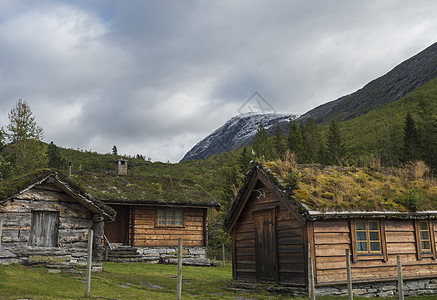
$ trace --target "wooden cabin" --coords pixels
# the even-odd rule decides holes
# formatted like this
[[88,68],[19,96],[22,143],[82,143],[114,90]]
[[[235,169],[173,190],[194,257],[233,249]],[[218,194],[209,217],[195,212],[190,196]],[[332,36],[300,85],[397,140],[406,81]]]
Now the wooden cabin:
[[407,295],[437,293],[436,229],[437,215],[437,186],[435,180],[426,178],[425,173],[420,176],[412,170],[383,170],[329,167],[317,165],[286,166],[282,163],[256,163],[246,179],[245,183],[231,209],[225,224],[232,237],[233,283],[273,283],[289,287],[291,293],[304,294],[308,291],[309,273],[309,257],[311,257],[317,295],[343,295],[347,294],[346,260],[345,249],[350,249],[353,287],[356,295],[373,297],[394,295],[397,291],[397,255],[401,257]]
[[174,255],[178,244],[178,239],[182,237],[186,258],[206,258],[206,253],[208,226],[208,209],[219,209],[219,204],[199,185],[191,180],[163,177],[132,175],[117,175],[108,173],[109,174],[83,174],[75,178],[80,182],[98,199],[114,209],[118,213],[114,221],[105,222],[105,234],[111,246],[121,248],[128,252],[128,247],[134,248],[133,255],[127,255],[124,260],[122,254],[118,258],[123,261],[140,261],[159,262],[169,255]]
[[0,232],[0,263],[19,263],[67,267],[86,263],[88,239],[88,230],[92,229],[94,233],[94,261],[96,268],[100,267],[103,255],[103,248],[101,244],[104,222],[115,218],[115,211],[86,193],[75,183],[59,172],[54,170],[44,170],[0,182],[0,220],[2,224]]

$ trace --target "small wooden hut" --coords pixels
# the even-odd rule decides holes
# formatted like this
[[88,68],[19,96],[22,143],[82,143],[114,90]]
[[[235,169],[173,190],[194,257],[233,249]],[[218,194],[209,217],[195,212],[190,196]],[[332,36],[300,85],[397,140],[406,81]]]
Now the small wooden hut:
[[[95,197],[114,209],[117,213],[115,220],[106,222],[105,227],[105,234],[112,248],[122,249],[125,253],[118,255],[116,251],[112,251],[113,255],[109,254],[111,260],[162,262],[166,257],[175,255],[179,237],[183,239],[184,252],[185,258],[193,258],[206,259],[206,253],[208,226],[208,209],[213,208],[217,209],[221,206],[199,185],[191,180],[163,177],[134,175],[96,174],[87,173],[73,177],[86,187]],[[132,249],[130,256],[128,247]]]
[[101,242],[105,221],[113,220],[115,216],[115,211],[88,194],[74,182],[56,170],[42,170],[0,183],[0,222],[2,226],[0,233],[0,263],[12,263],[40,264],[52,266],[69,267],[86,263],[88,239],[88,229],[94,230],[94,262],[96,267],[100,267],[103,255],[103,249]]
[[396,261],[399,254],[403,265],[403,274],[406,281],[406,294],[437,294],[437,269],[436,250],[437,186],[434,180],[411,170],[389,170],[325,167],[318,165],[287,166],[283,163],[255,163],[228,216],[226,225],[232,237],[233,273],[234,284],[255,283],[274,283],[289,288],[290,293],[306,293],[310,276],[308,263],[311,256],[317,295],[329,294],[344,295],[347,291],[345,249],[349,249],[352,257],[352,277],[355,295],[372,296],[390,296],[397,292],[396,280],[397,276]]

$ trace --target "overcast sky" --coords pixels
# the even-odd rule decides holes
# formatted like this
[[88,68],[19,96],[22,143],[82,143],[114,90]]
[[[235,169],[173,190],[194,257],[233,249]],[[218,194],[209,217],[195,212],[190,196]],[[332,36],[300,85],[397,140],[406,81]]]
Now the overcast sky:
[[248,0],[216,1],[121,1],[117,0],[37,1],[0,0],[0,126],[8,124],[8,112],[20,98],[27,101],[36,117],[36,123],[44,129],[44,142],[52,141],[59,146],[109,153],[115,144],[120,154],[141,154],[155,161],[178,162],[190,148],[233,116],[248,109],[244,105],[253,93],[259,92],[275,111],[292,114],[301,114],[319,105],[355,91],[437,41],[437,1],[332,1],[267,1]]

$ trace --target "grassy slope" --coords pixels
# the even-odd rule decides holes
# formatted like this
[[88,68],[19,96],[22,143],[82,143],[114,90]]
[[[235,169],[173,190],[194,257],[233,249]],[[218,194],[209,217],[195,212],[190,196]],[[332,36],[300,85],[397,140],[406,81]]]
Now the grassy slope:
[[[393,156],[396,157],[400,153],[402,142],[404,121],[407,112],[411,112],[417,123],[418,117],[418,104],[421,99],[425,100],[429,103],[429,107],[434,109],[434,114],[437,114],[436,110],[437,104],[437,78],[430,81],[412,93],[390,104],[374,110],[366,114],[348,121],[340,123],[341,131],[350,153],[351,162],[355,164],[360,164],[372,154],[376,154],[379,152],[386,153],[389,146]],[[387,139],[390,136],[389,144]]]
[[[176,291],[177,266],[136,263],[129,264],[111,263],[104,263],[104,272],[92,273],[90,298],[109,299],[175,299]],[[47,268],[37,267],[27,267],[15,265],[0,265],[0,299],[90,299],[84,297],[85,291],[85,276],[81,274],[58,274],[48,273]],[[292,299],[285,295],[276,295],[265,292],[246,292],[238,291],[238,293],[226,290],[227,285],[232,279],[231,265],[229,263],[225,268],[217,267],[183,267],[182,272],[183,279],[182,294],[183,299],[272,299]],[[407,297],[411,300],[428,300],[435,299],[435,296],[423,296],[419,297]],[[325,300],[347,299],[347,297],[325,296],[316,299]],[[162,289],[152,288],[150,284],[159,285]],[[309,298],[298,297],[294,299],[304,300]],[[354,299],[369,299],[360,297],[354,297]],[[385,299],[397,299],[397,297],[390,297]],[[149,284],[148,288],[144,283]]]

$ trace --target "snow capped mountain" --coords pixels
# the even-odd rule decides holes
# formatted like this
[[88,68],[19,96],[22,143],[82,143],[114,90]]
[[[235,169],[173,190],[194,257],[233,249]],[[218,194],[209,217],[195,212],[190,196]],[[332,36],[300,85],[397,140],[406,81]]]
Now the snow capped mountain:
[[186,154],[181,161],[204,159],[213,154],[229,151],[248,145],[252,142],[260,123],[262,123],[265,128],[269,133],[273,133],[275,125],[279,122],[283,128],[289,121],[290,117],[296,118],[296,115],[291,115],[272,113],[263,114],[261,113],[245,113],[232,118],[219,128],[198,143],[189,151]]

